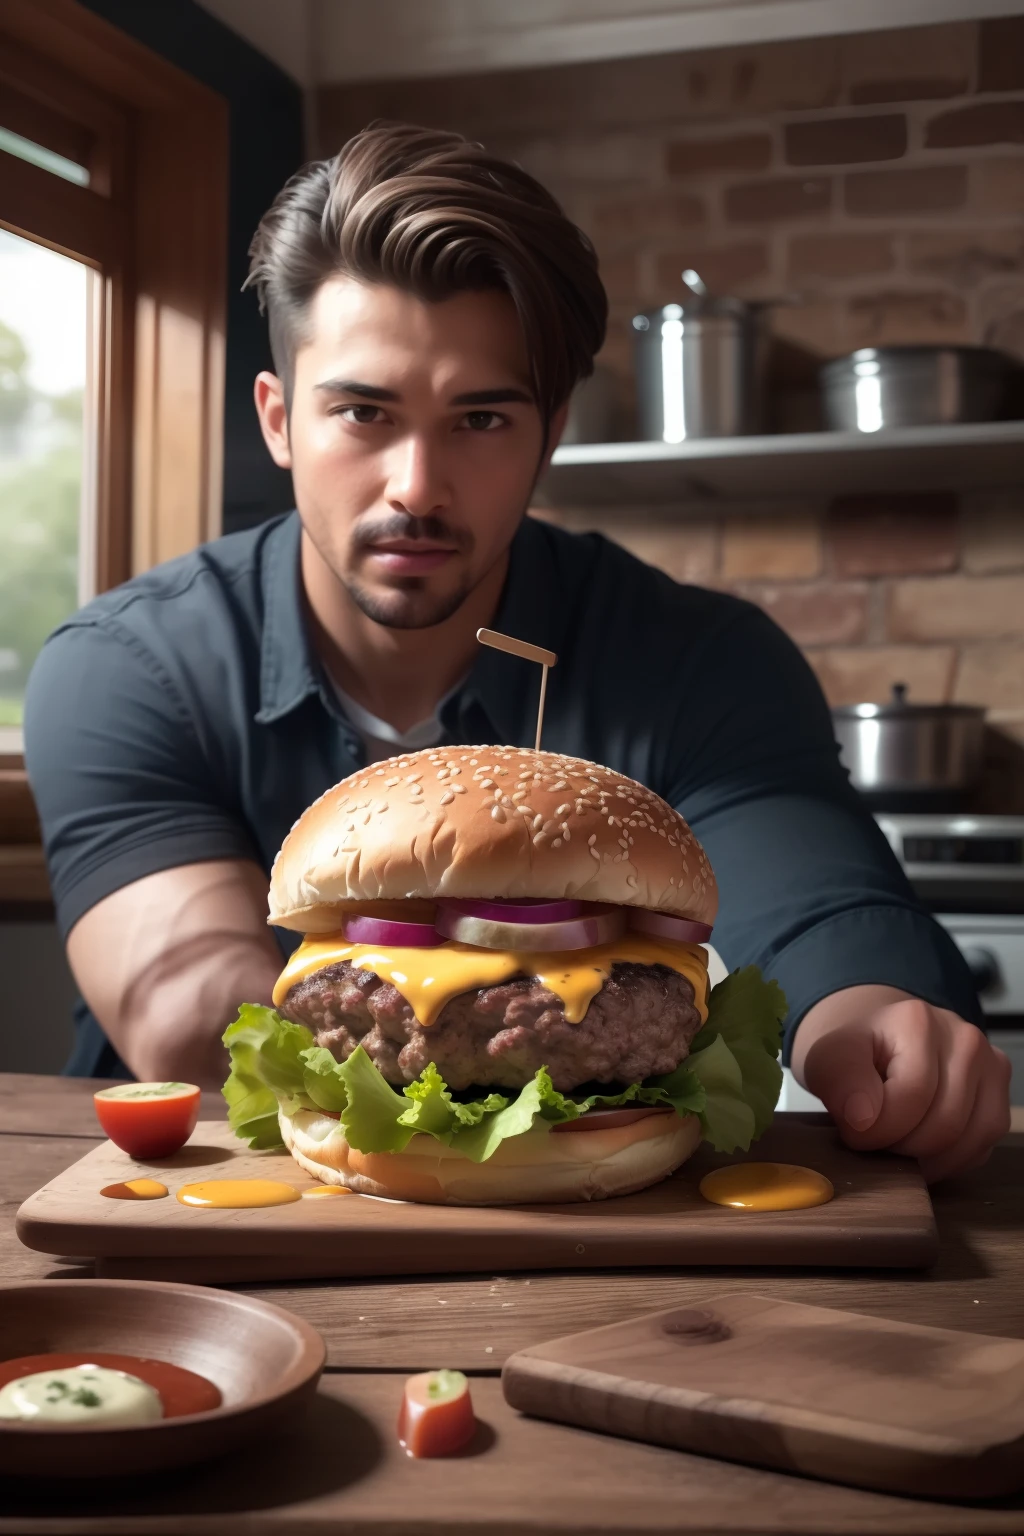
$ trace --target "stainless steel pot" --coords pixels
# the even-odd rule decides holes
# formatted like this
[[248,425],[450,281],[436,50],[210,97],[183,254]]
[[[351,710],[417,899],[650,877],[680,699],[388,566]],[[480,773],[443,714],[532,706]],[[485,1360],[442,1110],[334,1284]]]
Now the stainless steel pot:
[[760,428],[764,328],[761,321],[766,306],[731,298],[697,294],[682,303],[671,303],[634,316],[638,429],[640,439],[677,443],[687,439],[754,434]]
[[908,704],[904,684],[895,684],[889,704],[863,703],[832,709],[832,718],[841,758],[855,787],[871,795],[956,794],[971,790],[981,773],[985,710],[970,705]]
[[870,432],[896,427],[996,420],[1005,410],[1018,367],[1014,359],[990,347],[920,346],[865,348],[826,364],[820,371],[827,424],[832,430]]

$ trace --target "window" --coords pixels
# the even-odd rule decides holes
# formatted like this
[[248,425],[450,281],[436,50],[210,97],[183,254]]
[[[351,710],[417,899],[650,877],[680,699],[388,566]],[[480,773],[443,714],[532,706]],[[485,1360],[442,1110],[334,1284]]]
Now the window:
[[227,202],[227,109],[221,98],[72,0],[4,0],[0,9],[0,904],[46,900],[47,890],[34,813],[20,755],[20,726],[26,674],[46,634],[82,600],[219,532]]
[[92,593],[94,574],[91,556],[92,490],[86,439],[88,366],[88,322],[94,275],[86,265],[0,229],[0,730],[14,732],[21,724],[24,689],[30,667],[47,634]]

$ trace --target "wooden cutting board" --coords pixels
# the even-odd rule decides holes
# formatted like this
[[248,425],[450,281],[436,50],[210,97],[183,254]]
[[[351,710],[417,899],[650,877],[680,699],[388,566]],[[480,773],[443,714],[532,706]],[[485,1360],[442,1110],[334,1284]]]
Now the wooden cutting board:
[[525,1413],[679,1449],[887,1491],[952,1498],[1000,1496],[1024,1487],[1024,1341],[902,1323],[847,1312],[747,1295],[723,1294],[692,1308],[664,1311],[526,1349],[509,1357],[501,1374],[506,1401]]
[[[709,1204],[698,1193],[699,1180],[710,1168],[743,1158],[724,1158],[703,1148],[670,1179],[629,1197],[567,1205],[476,1208],[408,1204],[352,1195],[254,1210],[208,1210],[185,1207],[173,1197],[180,1185],[211,1178],[264,1177],[309,1189],[312,1181],[286,1153],[251,1152],[221,1123],[201,1121],[188,1146],[161,1164],[140,1165],[106,1141],[25,1201],[17,1216],[17,1234],[27,1246],[47,1253],[95,1258],[99,1274],[231,1283],[235,1281],[340,1276],[633,1266],[766,1265],[919,1267],[935,1260],[938,1239],[928,1192],[914,1160],[849,1151],[829,1125],[807,1124],[800,1117],[781,1114],[756,1147],[756,1160],[775,1160],[815,1167],[833,1182],[837,1197],[826,1205],[788,1212],[754,1213]],[[106,1184],[140,1176],[156,1177],[169,1186],[171,1198],[145,1202],[113,1200],[99,1194]]]

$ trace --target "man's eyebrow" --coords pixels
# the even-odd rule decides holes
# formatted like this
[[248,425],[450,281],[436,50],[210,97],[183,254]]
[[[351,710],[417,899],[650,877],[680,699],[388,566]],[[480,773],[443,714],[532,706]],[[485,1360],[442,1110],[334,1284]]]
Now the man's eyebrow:
[[[533,398],[528,390],[511,386],[462,393],[452,398],[450,404],[457,406],[480,407],[508,403],[534,404]],[[370,401],[394,403],[400,401],[401,397],[397,392],[355,380],[329,379],[319,383],[314,387],[319,391],[338,394],[350,394]]]
[[400,400],[399,394],[394,391],[354,380],[336,379],[329,379],[315,385],[316,390],[332,393],[343,393],[352,394],[372,401],[393,402]]
[[533,397],[527,390],[513,387],[505,387],[494,389],[469,392],[453,397],[451,404],[462,406],[483,406],[507,403],[516,403],[533,404]]

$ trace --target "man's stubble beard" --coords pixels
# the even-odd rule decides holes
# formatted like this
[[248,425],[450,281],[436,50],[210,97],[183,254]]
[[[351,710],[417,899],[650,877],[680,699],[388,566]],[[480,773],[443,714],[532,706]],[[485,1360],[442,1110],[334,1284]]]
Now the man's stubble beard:
[[[512,538],[494,559],[475,579],[467,572],[453,591],[436,599],[426,610],[419,613],[395,611],[402,603],[403,593],[424,593],[426,579],[417,577],[406,578],[404,583],[383,593],[368,588],[355,577],[337,568],[326,552],[321,551],[321,556],[356,607],[367,617],[383,627],[401,630],[427,629],[442,624],[454,615],[472,593],[488,576],[498,561],[507,558]],[[414,529],[419,530],[423,537],[441,539],[449,537],[458,545],[461,553],[468,556],[473,552],[474,542],[471,536],[451,529],[435,518],[408,520],[397,515],[357,538],[349,553],[353,556],[371,543],[373,537],[392,536],[415,537]],[[531,500],[527,496],[515,526],[513,538],[527,512]]]
[[[353,603],[367,617],[383,627],[404,630],[427,629],[443,623],[455,614],[478,584],[467,577],[450,593],[438,598],[434,605],[419,613],[394,611],[393,603],[402,601],[402,589],[383,594],[369,590],[354,579],[335,573]],[[421,578],[410,578],[406,592],[422,591]]]

